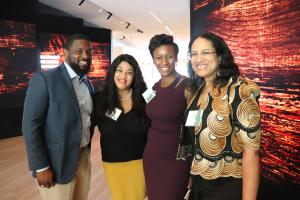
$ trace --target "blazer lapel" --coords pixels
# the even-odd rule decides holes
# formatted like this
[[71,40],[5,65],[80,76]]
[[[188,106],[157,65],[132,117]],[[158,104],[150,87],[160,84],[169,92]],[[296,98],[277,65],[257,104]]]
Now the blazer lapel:
[[79,105],[78,102],[76,94],[73,86],[72,81],[65,66],[63,64],[58,67],[58,70],[63,82],[66,89],[71,96],[72,98],[72,100],[75,106],[79,113],[80,113]]

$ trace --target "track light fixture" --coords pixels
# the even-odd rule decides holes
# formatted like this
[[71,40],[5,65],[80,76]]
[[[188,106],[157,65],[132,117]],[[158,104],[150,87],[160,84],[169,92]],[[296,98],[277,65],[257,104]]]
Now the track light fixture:
[[79,8],[85,1],[86,0],[81,0],[79,4],[78,3]]
[[135,30],[140,33],[142,33],[144,32],[140,29]]
[[126,29],[128,29],[130,25],[130,23],[126,22],[127,24],[125,28]]
[[108,12],[109,16],[108,14],[107,20],[109,20],[111,18],[112,14],[111,12]]

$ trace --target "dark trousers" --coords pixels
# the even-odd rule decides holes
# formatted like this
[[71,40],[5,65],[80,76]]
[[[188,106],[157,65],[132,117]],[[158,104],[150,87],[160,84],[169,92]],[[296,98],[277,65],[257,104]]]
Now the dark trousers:
[[189,199],[196,200],[242,200],[242,179],[240,178],[228,177],[223,178],[223,177],[212,180],[207,180],[198,175],[192,175],[192,197]]

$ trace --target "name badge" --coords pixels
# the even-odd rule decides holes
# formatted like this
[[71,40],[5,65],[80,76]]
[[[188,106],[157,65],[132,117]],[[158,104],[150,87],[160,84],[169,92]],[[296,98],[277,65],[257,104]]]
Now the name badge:
[[189,127],[200,126],[201,122],[202,122],[202,118],[203,110],[195,110],[193,111],[189,111],[185,126]]
[[153,88],[150,88],[146,90],[142,95],[146,102],[147,103],[148,103],[156,96],[156,92],[153,90],[151,89]]
[[116,121],[117,121],[118,118],[122,112],[123,111],[117,108],[115,108],[114,112],[113,112],[110,114],[106,113],[105,115],[110,118]]

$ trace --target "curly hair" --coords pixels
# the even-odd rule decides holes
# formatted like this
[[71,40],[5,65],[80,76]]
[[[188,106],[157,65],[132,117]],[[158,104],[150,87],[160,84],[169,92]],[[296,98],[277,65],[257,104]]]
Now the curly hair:
[[108,70],[103,90],[96,94],[96,100],[95,104],[96,110],[96,115],[99,120],[104,117],[106,112],[110,114],[113,113],[116,107],[122,110],[121,104],[119,99],[119,95],[117,91],[117,87],[114,80],[114,76],[117,68],[122,61],[126,62],[132,67],[134,72],[134,76],[133,81],[131,86],[132,92],[132,101],[133,103],[132,110],[136,112],[141,116],[145,116],[145,106],[146,104],[141,94],[147,89],[146,84],[143,79],[142,73],[138,63],[134,57],[130,55],[126,54],[122,54],[115,58]]
[[153,54],[154,50],[162,45],[172,45],[176,56],[177,57],[179,50],[178,45],[174,42],[173,41],[173,36],[164,34],[158,34],[160,35],[156,35],[151,38],[148,48],[153,59]]
[[[206,32],[208,33],[203,33],[196,36],[191,40],[188,46],[188,51],[191,52],[191,48],[193,44],[198,38],[202,38],[210,41],[215,49],[216,53],[217,56],[221,58],[220,64],[219,64],[218,68],[218,73],[214,81],[214,87],[218,89],[226,85],[226,84],[232,76],[233,77],[241,75],[239,69],[237,65],[234,61],[234,59],[230,50],[223,38],[211,32]],[[202,77],[198,77],[193,70],[192,67],[191,61],[189,61],[188,70],[191,81],[188,86],[188,88],[192,94],[196,92],[199,87],[200,87],[204,80]]]

